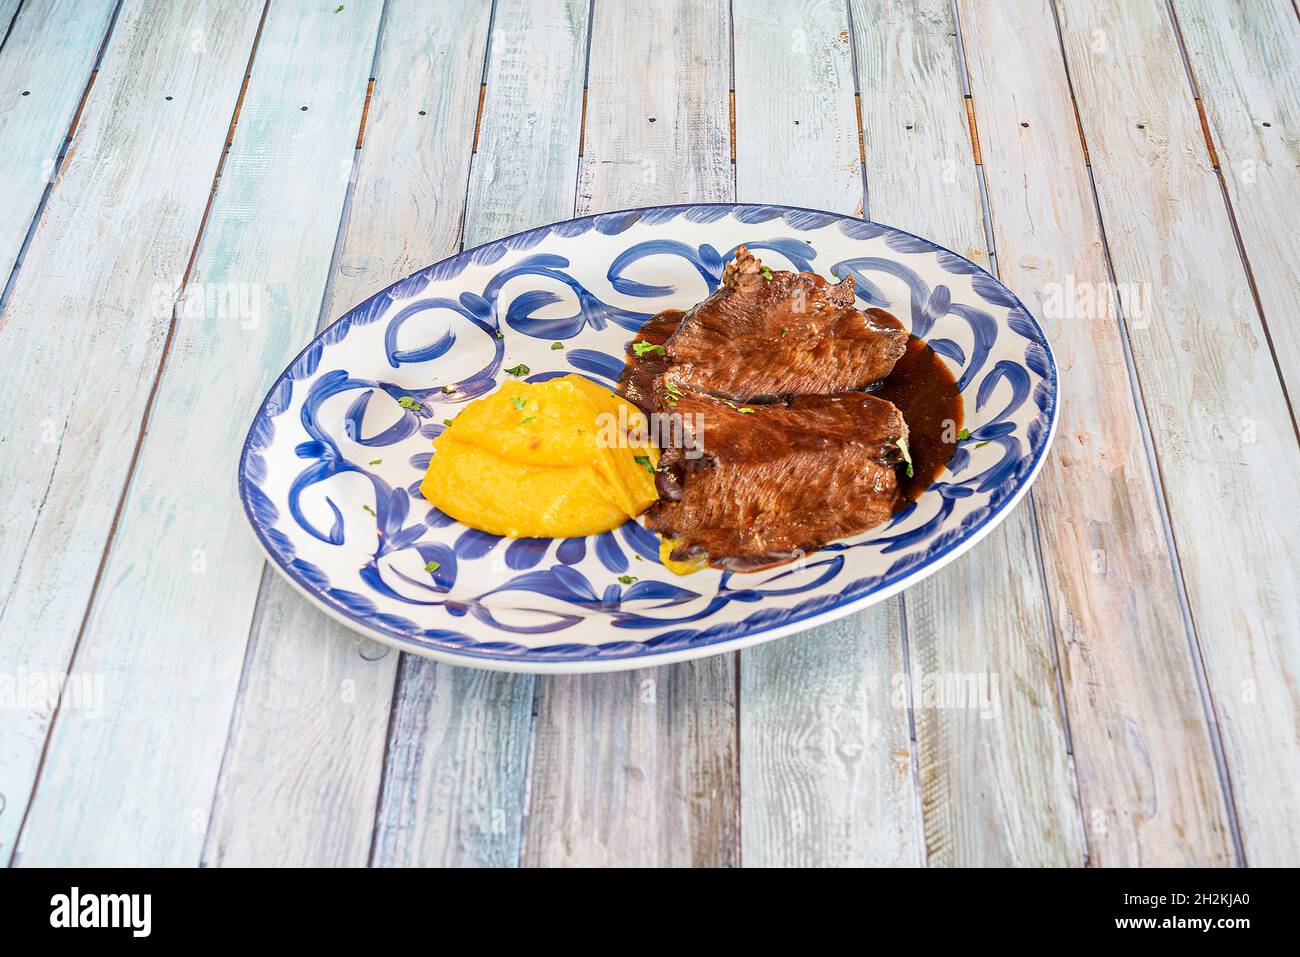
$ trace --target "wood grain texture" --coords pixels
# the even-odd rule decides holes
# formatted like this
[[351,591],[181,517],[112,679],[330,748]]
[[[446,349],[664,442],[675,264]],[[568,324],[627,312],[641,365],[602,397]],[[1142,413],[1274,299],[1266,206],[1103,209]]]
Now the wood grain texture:
[[[198,862],[239,680],[261,573],[258,548],[247,534],[231,487],[249,413],[263,396],[269,377],[290,360],[312,325],[326,282],[359,119],[383,4],[353,1],[344,17],[327,5],[272,5],[265,21],[233,144],[176,315],[173,339],[97,593],[86,621],[72,679],[102,672],[109,697],[103,714],[64,710],[58,716],[22,840],[23,863],[191,866]],[[123,102],[131,110],[156,111],[158,104],[146,99]]]
[[[0,287],[8,279],[46,187],[53,176],[56,158],[75,114],[116,5],[116,0],[51,0],[45,3],[32,3],[14,23],[13,30],[0,53],[0,96],[7,105],[0,110]],[[15,8],[0,8],[0,38],[7,30]]]
[[890,601],[838,621],[741,653],[741,685],[742,831],[746,867],[919,866],[925,861],[913,755],[910,739],[899,602]]
[[[1142,414],[1130,387],[1123,337],[1064,68],[1048,4],[997,5],[971,4],[961,7],[961,24],[986,177],[988,200],[1000,274],[1044,325],[1058,362],[1064,397],[1054,448],[1034,488],[1041,551],[1049,588],[1090,864],[1099,866],[1210,865],[1232,861],[1227,815],[1188,645],[1173,569],[1142,433]],[[1092,305],[1068,294],[1068,288],[1088,292]]]
[[[927,863],[946,866],[1044,866],[1082,863],[1085,851],[1060,709],[1042,576],[1034,547],[1032,506],[1027,500],[967,556],[907,592],[904,601]],[[923,235],[988,266],[983,213],[964,102],[952,9],[947,0],[897,3],[886,0],[858,0],[852,7],[862,105],[870,217]],[[953,695],[932,693],[951,686]]]
[[1060,25],[1121,300],[1127,309],[1126,283],[1151,292],[1150,322],[1127,328],[1161,471],[1173,535],[1218,723],[1248,863],[1280,865],[1300,862],[1300,825],[1296,791],[1300,771],[1300,632],[1300,511],[1288,505],[1300,499],[1300,450],[1207,150],[1169,15],[1162,6],[1083,1],[1060,6]]
[[853,93],[853,80],[847,6],[838,0],[802,0],[798,3],[762,1],[735,5],[733,28],[735,99],[736,194],[739,202],[781,202],[861,215],[863,202],[858,126]]
[[[897,602],[794,637],[748,649],[740,653],[740,712],[742,859],[747,866],[921,863],[923,857],[906,708],[892,708],[887,688],[905,670]],[[843,3],[761,4],[735,7],[734,44],[736,87],[736,173],[738,198],[861,213],[862,185],[847,9]]]
[[[122,10],[84,114],[0,320],[0,352],[21,374],[0,381],[0,403],[7,419],[0,449],[0,478],[6,491],[0,510],[0,625],[8,658],[33,673],[57,676],[66,671],[132,457],[133,448],[168,329],[170,310],[157,305],[173,301],[192,251],[257,29],[261,4],[246,2],[219,9],[204,4],[128,2]],[[0,792],[6,796],[6,812],[0,819],[0,849],[9,852],[32,785],[53,709],[38,704],[28,709],[6,709],[0,719]],[[109,686],[109,671],[132,663],[90,658],[82,664],[105,675],[105,707],[128,706]],[[85,794],[54,791],[54,799],[96,808]],[[205,52],[197,56],[191,47],[193,31],[203,31]],[[90,853],[88,848],[60,842],[68,857]]]
[[[717,656],[680,665],[618,673],[538,679],[538,708],[524,861],[530,866],[723,866],[739,862],[734,656]],[[729,200],[734,192],[729,157],[727,7],[721,0],[680,0],[648,6],[628,0],[597,3],[591,41],[584,151],[579,174],[578,214],[668,202]]]
[[[400,653],[362,637],[313,608],[273,570],[267,570],[241,692],[204,857],[211,864],[361,866],[369,860]],[[374,68],[375,81],[366,117],[363,148],[355,159],[355,181],[322,317],[326,324],[386,286],[458,250],[490,10],[476,0],[463,0],[452,10],[418,0],[389,0]],[[395,773],[407,775],[408,735],[395,733],[394,745],[402,755]],[[454,682],[442,680],[435,689],[443,695]],[[461,695],[460,705],[485,707]],[[353,168],[351,150],[342,176]]]
[[6,43],[10,28],[14,21],[22,0],[0,0],[0,43]]
[[1256,0],[1239,4],[1190,0],[1173,3],[1190,66],[1202,101],[1217,156],[1268,325],[1268,329],[1294,412],[1300,393],[1300,307],[1300,230],[1295,225],[1300,212],[1300,53],[1300,21],[1290,0]]
[[[375,830],[375,865],[517,865],[521,855],[534,681],[532,675],[484,674],[461,668],[439,668],[426,660],[404,655],[394,703],[393,734]],[[570,218],[574,208],[589,7],[585,0],[536,5],[517,0],[500,0],[495,12],[477,154],[472,164],[465,227],[465,245],[473,245],[534,226]]]
[[485,98],[467,205],[465,246],[474,246],[530,227],[571,217],[574,206],[582,119],[582,96],[591,3],[574,0],[535,4],[522,0],[497,0]]

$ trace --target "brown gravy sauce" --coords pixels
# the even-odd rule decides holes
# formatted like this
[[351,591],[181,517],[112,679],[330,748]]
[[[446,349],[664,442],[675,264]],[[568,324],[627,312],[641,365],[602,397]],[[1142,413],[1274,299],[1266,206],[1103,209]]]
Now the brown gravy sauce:
[[[957,434],[963,426],[963,401],[954,376],[942,358],[921,339],[911,337],[906,351],[887,378],[867,388],[867,392],[890,401],[899,408],[909,428],[909,451],[912,458],[913,476],[907,477],[904,469],[899,469],[900,508],[917,499],[942,473],[956,448]],[[661,345],[673,334],[685,314],[680,310],[666,310],[650,318],[628,345],[627,361],[619,383],[619,392],[644,410],[652,409],[651,382],[669,365],[664,357],[650,353],[638,359],[632,351],[632,342],[640,341]]]

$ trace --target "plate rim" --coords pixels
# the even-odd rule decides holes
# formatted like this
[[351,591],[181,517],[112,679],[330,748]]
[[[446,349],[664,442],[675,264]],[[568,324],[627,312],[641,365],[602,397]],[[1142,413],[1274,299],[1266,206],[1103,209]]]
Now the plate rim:
[[[854,215],[776,203],[700,202],[628,207],[538,225],[464,249],[411,273],[369,296],[314,333],[304,347],[279,372],[256,408],[237,461],[238,493],[250,531],[269,564],[302,596],[348,629],[393,648],[454,666],[505,672],[549,674],[599,673],[662,666],[688,660],[731,652],[815,628],[890,598],[947,566],[988,536],[1014,509],[1029,492],[1045,464],[1059,426],[1062,388],[1058,364],[1045,330],[1017,293],[989,270],[945,246],[901,228]],[[793,617],[769,627],[758,626],[734,637],[672,649],[643,649],[615,656],[593,655],[555,660],[539,660],[524,654],[437,647],[396,632],[388,633],[364,621],[329,596],[309,587],[288,569],[266,541],[265,532],[251,505],[246,467],[259,423],[286,376],[335,326],[421,274],[458,259],[471,260],[474,253],[500,244],[511,250],[514,240],[558,226],[674,209],[680,213],[703,208],[734,210],[775,210],[783,221],[788,213],[809,214],[870,225],[911,238],[933,249],[957,258],[1004,289],[1038,332],[1053,386],[1047,433],[1017,491],[995,506],[965,537],[918,564],[888,586],[805,615]]]

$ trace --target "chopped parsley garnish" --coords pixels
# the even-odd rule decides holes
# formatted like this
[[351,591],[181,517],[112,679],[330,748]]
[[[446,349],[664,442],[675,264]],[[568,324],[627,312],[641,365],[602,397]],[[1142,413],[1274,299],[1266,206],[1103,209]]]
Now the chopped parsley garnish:
[[665,381],[665,391],[669,394],[675,397],[680,397],[683,395],[678,388],[670,381]]
[[562,342],[557,341],[552,343],[551,347],[550,347],[552,351],[561,350],[565,348]]
[[623,584],[629,585],[638,580],[635,576],[628,575],[624,575],[618,576],[618,581]]
[[789,330],[788,329],[783,327],[781,331],[781,337],[785,337],[787,334]]
[[774,277],[771,268],[763,264],[760,268],[760,272],[766,280],[770,280]]
[[521,424],[527,424],[536,420],[536,416],[529,416],[521,419]]
[[526,406],[526,401],[520,397],[516,396],[511,398],[511,402],[515,409],[522,412]]
[[449,386],[443,386],[441,390],[444,394],[452,394],[456,391],[453,386],[447,385]]
[[752,414],[755,410],[748,407],[740,407],[735,410],[739,413],[744,414]]
[[648,472],[654,474],[657,470],[651,462],[649,456],[645,455],[634,456],[634,461]]
[[981,448],[991,443],[988,441],[982,441],[975,446],[976,449]]
[[368,504],[363,504],[362,508],[372,516],[377,517],[375,510]]
[[502,340],[505,338],[503,333],[498,329],[494,330],[494,334],[497,339]]
[[520,377],[528,375],[531,372],[530,367],[523,363],[520,363],[513,367],[503,370],[510,375]]
[[632,344],[632,350],[637,357],[643,357],[649,353],[661,355],[666,355],[666,350],[662,345],[650,343],[642,341],[637,341]]
[[434,573],[440,568],[440,564],[438,561],[430,560],[425,566],[425,571],[429,573]]
[[342,12],[344,9],[344,5],[340,4],[335,8],[334,13],[336,14]]
[[369,461],[368,465],[375,465],[382,464],[382,459],[375,459]]
[[957,434],[957,440],[965,440],[970,438],[970,431],[966,428],[962,428]]
[[451,426],[453,421],[454,420],[448,419],[444,419],[441,423],[445,426]]
[[403,396],[398,399],[398,404],[404,408],[413,411],[420,411],[424,408],[420,402],[409,396]]
[[914,476],[914,469],[912,460],[906,439],[901,437],[894,440],[899,449],[907,466],[906,475],[910,478]]
[[841,279],[842,278],[839,272],[833,269],[830,271],[831,275],[837,279]]

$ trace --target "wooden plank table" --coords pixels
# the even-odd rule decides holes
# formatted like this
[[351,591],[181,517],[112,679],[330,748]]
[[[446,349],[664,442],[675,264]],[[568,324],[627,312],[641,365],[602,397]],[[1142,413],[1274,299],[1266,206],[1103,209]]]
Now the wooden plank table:
[[[1300,865],[1300,288],[1300,19],[1292,0],[800,0],[170,0],[0,0],[0,814],[0,860],[17,865]],[[870,217],[929,237],[994,270],[1040,317],[1060,362],[1064,400],[1056,444],[1030,497],[978,550],[896,599],[797,637],[685,664],[607,675],[541,678],[444,667],[373,644],[323,617],[267,569],[243,524],[231,476],[249,416],[270,382],[315,330],[379,288],[469,245],[578,214],[659,203],[730,200],[804,205]],[[927,681],[983,680],[992,696],[979,707],[930,700]]]

